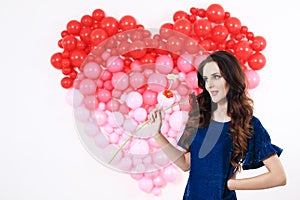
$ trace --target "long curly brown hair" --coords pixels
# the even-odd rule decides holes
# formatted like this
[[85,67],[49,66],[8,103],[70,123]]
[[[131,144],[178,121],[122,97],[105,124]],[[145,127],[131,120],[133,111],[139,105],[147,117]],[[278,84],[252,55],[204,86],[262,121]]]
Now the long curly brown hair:
[[233,152],[231,158],[231,164],[238,169],[240,168],[240,164],[244,159],[248,146],[248,140],[252,135],[252,128],[250,124],[253,114],[253,100],[247,96],[247,88],[245,75],[236,57],[227,51],[216,51],[208,56],[204,61],[202,61],[199,67],[197,76],[198,80],[198,85],[203,91],[197,97],[197,102],[199,106],[199,126],[202,127],[207,125],[211,122],[212,113],[216,110],[217,106],[212,100],[208,92],[205,87],[205,82],[202,76],[203,72],[203,67],[208,63],[213,62],[217,63],[221,73],[229,86],[229,90],[227,96],[228,106],[227,111],[227,115],[231,118],[229,130],[233,140]]

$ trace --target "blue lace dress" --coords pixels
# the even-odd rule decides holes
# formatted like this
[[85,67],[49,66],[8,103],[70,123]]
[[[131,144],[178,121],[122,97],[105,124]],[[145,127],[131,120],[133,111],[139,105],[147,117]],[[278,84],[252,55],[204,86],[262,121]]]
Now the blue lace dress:
[[[228,135],[230,122],[220,122],[212,121],[209,125],[205,127],[197,129],[197,132],[189,139],[190,143],[189,150],[191,154],[191,162],[188,181],[185,190],[183,200],[235,200],[237,199],[235,191],[227,189],[227,180],[232,176],[234,169],[230,162],[232,151],[233,153],[232,138]],[[248,142],[248,149],[242,167],[245,169],[254,169],[263,166],[263,160],[273,154],[277,154],[280,156],[282,149],[272,144],[268,133],[257,118],[253,117],[251,121],[254,131],[252,138]],[[188,150],[186,143],[184,144],[181,137],[177,144],[187,150]]]

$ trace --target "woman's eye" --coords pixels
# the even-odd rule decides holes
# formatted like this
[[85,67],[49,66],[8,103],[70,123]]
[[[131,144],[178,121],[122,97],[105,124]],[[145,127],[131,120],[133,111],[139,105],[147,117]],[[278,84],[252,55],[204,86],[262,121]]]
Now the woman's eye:
[[222,77],[219,75],[214,75],[214,79],[218,80],[219,79]]

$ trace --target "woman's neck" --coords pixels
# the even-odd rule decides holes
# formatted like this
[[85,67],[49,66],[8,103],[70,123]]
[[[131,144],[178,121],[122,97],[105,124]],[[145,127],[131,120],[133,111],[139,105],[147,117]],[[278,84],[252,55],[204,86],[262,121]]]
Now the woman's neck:
[[222,103],[224,104],[219,104],[218,103],[217,108],[212,114],[212,119],[216,121],[223,122],[231,121],[229,120],[231,119],[227,114],[227,105],[229,104],[225,103]]

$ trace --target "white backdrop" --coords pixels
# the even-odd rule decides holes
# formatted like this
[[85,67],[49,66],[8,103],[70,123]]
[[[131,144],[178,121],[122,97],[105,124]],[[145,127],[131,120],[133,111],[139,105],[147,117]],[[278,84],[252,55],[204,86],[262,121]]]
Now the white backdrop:
[[251,94],[255,102],[255,112],[269,132],[273,142],[284,149],[281,159],[285,167],[288,177],[288,184],[284,187],[258,191],[237,191],[239,199],[271,199],[275,200],[288,199],[293,200],[300,199],[298,163],[300,148],[298,122],[300,109],[298,96],[299,88],[299,56],[298,51],[300,34],[297,19],[300,19],[300,13],[295,0],[278,1],[244,0],[221,0],[217,1],[201,0],[182,0],[178,1],[166,0],[162,1],[156,0],[148,1],[132,0],[116,1],[118,0],[100,1],[60,0],[39,1],[31,0],[23,1],[9,0],[0,2],[0,19],[1,29],[0,33],[1,79],[1,122],[2,130],[0,134],[0,200],[65,200],[70,199],[74,200],[125,199],[155,199],[160,200],[181,199],[184,191],[187,175],[183,173],[180,179],[166,186],[159,197],[142,192],[137,186],[137,182],[125,174],[119,173],[105,167],[92,158],[82,145],[76,132],[73,119],[72,110],[65,101],[66,91],[59,85],[62,74],[51,66],[50,61],[51,55],[60,50],[57,45],[60,33],[71,19],[79,20],[85,14],[91,14],[94,9],[99,8],[103,9],[106,13],[119,19],[123,16],[128,14],[133,16],[147,28],[157,28],[165,22],[171,22],[174,12],[180,10],[189,11],[190,7],[205,8],[212,3],[220,3],[224,9],[240,19],[243,25],[247,25],[254,34],[264,36],[267,40],[267,48],[263,51],[267,59],[266,67],[260,71],[261,83]]

